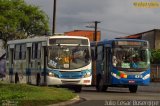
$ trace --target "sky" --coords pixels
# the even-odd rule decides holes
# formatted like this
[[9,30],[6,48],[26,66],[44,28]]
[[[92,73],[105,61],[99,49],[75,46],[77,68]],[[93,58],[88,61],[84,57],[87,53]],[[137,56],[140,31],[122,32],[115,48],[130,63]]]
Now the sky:
[[[98,30],[101,31],[101,39],[110,39],[122,36],[125,36],[138,33],[143,32],[154,29],[160,29],[160,6],[157,8],[138,8],[133,5],[136,2],[156,2],[160,4],[160,0],[108,0],[57,0],[56,24],[56,33],[62,33],[74,30],[94,30],[94,28],[89,28],[85,26],[94,26],[93,22],[96,21],[101,21],[98,25]],[[49,19],[50,28],[52,29],[53,4],[53,0],[25,0],[27,3],[32,4],[38,6],[48,15],[50,20]]]

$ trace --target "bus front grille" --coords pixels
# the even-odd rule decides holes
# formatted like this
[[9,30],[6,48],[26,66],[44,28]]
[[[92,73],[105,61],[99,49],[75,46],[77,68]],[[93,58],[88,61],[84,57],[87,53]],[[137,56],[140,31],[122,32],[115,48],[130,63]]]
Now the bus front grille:
[[72,81],[67,81],[69,80],[65,81],[67,80],[61,80],[63,84],[77,84],[81,81],[80,80]]

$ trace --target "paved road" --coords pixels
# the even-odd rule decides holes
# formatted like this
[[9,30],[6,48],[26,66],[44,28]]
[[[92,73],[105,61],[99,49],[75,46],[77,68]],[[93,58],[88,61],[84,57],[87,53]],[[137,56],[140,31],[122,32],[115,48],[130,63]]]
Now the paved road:
[[[96,92],[95,88],[93,87],[84,87],[82,92],[78,94],[80,97],[85,99],[85,101],[72,105],[75,106],[102,106],[109,105],[116,106],[114,105],[125,106],[131,106],[129,105],[139,106],[143,104],[143,105],[148,106],[160,106],[160,83],[151,83],[150,86],[139,86],[137,93],[130,93],[128,89],[129,88],[121,88],[109,87],[107,91],[102,93],[103,92]],[[141,104],[139,104],[140,102]],[[138,101],[139,100],[141,101]],[[151,104],[153,105],[150,105]]]

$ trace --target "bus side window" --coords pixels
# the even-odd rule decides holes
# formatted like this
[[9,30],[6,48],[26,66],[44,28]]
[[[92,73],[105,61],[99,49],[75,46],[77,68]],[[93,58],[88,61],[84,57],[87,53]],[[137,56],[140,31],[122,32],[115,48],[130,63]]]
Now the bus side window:
[[28,62],[30,65],[31,61],[31,48],[29,46],[28,51]]
[[41,57],[41,43],[33,43],[32,48],[32,59],[40,59]]
[[26,45],[24,44],[18,44],[15,46],[15,50],[14,59],[17,60],[25,59],[26,57]]
[[15,47],[15,51],[13,52],[15,52],[14,57],[15,60],[19,60],[20,58],[20,45],[16,45]]
[[21,59],[25,59],[26,57],[26,46],[27,45],[23,44],[21,46],[21,52],[20,50],[21,58]]

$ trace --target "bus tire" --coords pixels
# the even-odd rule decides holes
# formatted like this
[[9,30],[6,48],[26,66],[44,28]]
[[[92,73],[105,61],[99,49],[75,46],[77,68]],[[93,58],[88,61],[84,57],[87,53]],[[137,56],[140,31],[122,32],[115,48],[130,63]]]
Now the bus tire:
[[105,85],[104,86],[103,77],[102,79],[100,75],[97,76],[96,86],[96,90],[99,92],[105,92],[106,91],[108,87]]
[[136,93],[137,91],[138,86],[136,85],[130,85],[129,88],[130,93]]
[[36,79],[36,85],[39,86],[40,84],[40,74],[38,72]]
[[76,85],[74,89],[76,93],[80,93],[82,89],[82,85]]
[[19,81],[19,77],[17,71],[15,74],[15,83],[18,83]]

